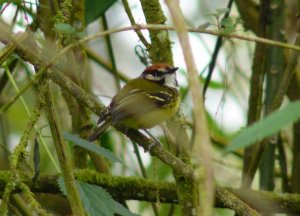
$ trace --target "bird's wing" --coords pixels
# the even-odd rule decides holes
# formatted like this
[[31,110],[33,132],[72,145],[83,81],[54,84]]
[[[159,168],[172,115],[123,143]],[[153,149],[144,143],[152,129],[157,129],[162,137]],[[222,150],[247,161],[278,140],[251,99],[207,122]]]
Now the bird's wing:
[[127,92],[120,98],[112,104],[111,109],[112,119],[113,123],[119,122],[126,118],[135,118],[133,117],[139,118],[146,114],[151,112],[159,107],[162,107],[170,103],[172,99],[172,95],[170,93],[160,92],[151,93],[146,90],[136,89],[132,89]]

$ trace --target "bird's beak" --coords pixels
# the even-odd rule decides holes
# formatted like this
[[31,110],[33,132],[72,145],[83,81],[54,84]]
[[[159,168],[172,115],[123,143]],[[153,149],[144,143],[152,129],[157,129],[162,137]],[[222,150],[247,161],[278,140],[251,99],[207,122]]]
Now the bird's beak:
[[178,67],[174,67],[169,69],[168,69],[166,73],[169,74],[175,73],[178,69]]

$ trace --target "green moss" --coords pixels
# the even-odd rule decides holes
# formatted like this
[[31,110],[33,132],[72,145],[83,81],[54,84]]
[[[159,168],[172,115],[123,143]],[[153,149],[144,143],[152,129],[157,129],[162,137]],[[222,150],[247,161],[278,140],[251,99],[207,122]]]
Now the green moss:
[[13,190],[14,190],[16,185],[13,177],[11,176],[13,175],[10,175],[9,180],[6,184],[2,198],[2,201],[0,207],[0,215],[6,215],[7,211],[7,207],[9,199]]
[[0,180],[0,186],[1,188],[4,183],[5,185],[5,182],[8,182],[11,176],[11,172],[7,171],[1,171]]
[[[173,65],[173,56],[171,50],[171,42],[167,31],[163,31],[151,30],[150,33],[151,45],[149,49],[149,54],[152,61],[152,63],[158,63],[165,62],[171,65]],[[166,18],[163,13],[162,9],[158,0],[142,0],[141,2],[143,10],[146,20],[148,24],[163,24],[166,22]]]
[[159,0],[141,0],[143,11],[145,15],[146,20],[148,24],[164,24],[166,20],[166,18],[163,13]]
[[[61,8],[53,18],[53,23],[56,24],[61,23],[68,24],[70,23],[70,19],[73,7],[72,6],[72,1],[68,0],[66,0],[62,2]],[[61,41],[63,45],[64,44],[69,44],[69,43],[71,40],[71,35],[67,34],[68,33],[59,32],[54,29],[56,32],[58,36],[59,41]]]
[[66,0],[62,3],[61,7],[61,11],[60,9],[54,17],[53,16],[54,22],[55,23],[69,23],[70,18],[72,9],[72,1],[68,0]]
[[[150,192],[153,192],[156,187],[157,186],[150,181],[145,184],[145,180],[137,177],[124,177],[118,176],[118,177],[96,172],[97,171],[87,170],[81,170],[77,172],[76,173],[77,180],[82,181],[88,183],[100,185],[110,192],[112,196],[115,196],[120,193],[127,194],[126,196],[129,197],[133,196],[138,192],[133,189],[139,188],[143,188],[143,191],[139,191],[141,197],[143,197]],[[134,190],[127,191],[126,188],[131,188]]]
[[42,85],[39,92],[39,99],[36,106],[33,110],[29,121],[25,130],[22,135],[22,136],[18,145],[14,150],[11,156],[10,157],[10,167],[13,173],[18,167],[19,161],[23,158],[25,158],[26,154],[26,147],[27,147],[31,132],[35,124],[39,118],[41,114],[42,109],[45,103],[45,92],[46,90],[45,85]]

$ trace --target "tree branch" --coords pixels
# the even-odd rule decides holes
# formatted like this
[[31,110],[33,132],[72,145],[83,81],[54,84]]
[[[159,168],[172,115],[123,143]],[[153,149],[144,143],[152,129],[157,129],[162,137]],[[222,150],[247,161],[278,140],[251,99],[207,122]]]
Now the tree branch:
[[[90,170],[78,170],[75,174],[76,180],[100,186],[107,190],[113,197],[129,200],[135,200],[153,202],[157,202],[157,197],[161,203],[170,203],[177,204],[178,202],[175,183],[171,182],[159,182],[136,177],[111,176]],[[260,212],[269,213],[281,213],[300,214],[300,195],[290,194],[281,194],[273,192],[239,189],[220,187],[216,186],[215,207],[224,208],[229,208],[238,212],[241,205],[248,205]],[[35,193],[40,193],[61,194],[60,190],[57,184],[57,180],[60,176],[52,175],[50,176],[42,176],[34,183],[29,179],[23,179],[22,182],[30,187],[30,190]],[[0,195],[3,195],[4,188],[10,179],[7,178],[9,171],[0,171]],[[250,212],[252,211],[249,209],[243,213],[238,215],[247,215],[247,211]],[[21,192],[17,188],[14,192],[15,193]]]

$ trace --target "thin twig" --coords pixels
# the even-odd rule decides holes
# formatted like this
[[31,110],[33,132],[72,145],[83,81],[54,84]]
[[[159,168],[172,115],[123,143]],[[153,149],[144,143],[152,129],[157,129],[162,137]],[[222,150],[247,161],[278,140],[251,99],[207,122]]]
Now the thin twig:
[[[281,42],[264,38],[238,34],[227,34],[219,30],[207,30],[195,28],[187,28],[187,31],[191,32],[208,34],[218,36],[222,36],[225,38],[229,38],[245,40],[245,41],[261,43],[274,46],[300,51],[300,46],[298,46],[291,44]],[[112,29],[107,31],[100,32],[93,35],[88,36],[78,41],[77,43],[81,44],[105,35],[107,34],[111,34],[126,31],[139,29],[142,30],[175,30],[175,27],[173,26],[154,24],[148,24],[146,25],[142,24],[138,24],[134,26],[132,26],[124,27],[116,29]],[[71,48],[65,47],[69,50]]]
[[[209,62],[209,67],[208,74],[205,80],[203,88],[203,98],[205,101],[205,97],[206,91],[209,85],[214,69],[217,57],[219,53],[220,49],[222,45],[223,40],[222,36],[218,36],[215,46],[214,52],[213,52],[210,63]],[[227,7],[228,11],[227,11],[222,19],[223,20],[227,19],[229,16],[233,2],[233,0],[229,0]]]
[[[117,66],[116,62],[113,48],[113,44],[112,44],[110,35],[106,35],[105,38],[106,44],[108,51],[108,52],[112,67],[112,72],[114,76],[116,86],[118,91],[120,91],[120,80],[119,75],[117,70]],[[102,22],[104,30],[108,30],[109,29],[106,16],[105,17],[105,13],[102,17]]]
[[189,81],[189,85],[191,90],[193,103],[194,125],[194,130],[193,149],[195,153],[195,158],[201,158],[196,161],[196,164],[197,167],[195,171],[196,179],[199,186],[200,204],[199,209],[196,214],[203,216],[208,216],[212,215],[212,209],[214,201],[214,188],[213,173],[211,157],[211,145],[210,141],[209,132],[206,120],[205,113],[202,96],[202,89],[198,80],[198,73],[195,62],[185,23],[178,1],[169,0],[165,0],[166,3],[170,11],[175,27],[181,46],[187,68]]
[[[175,30],[175,27],[171,26],[155,24],[151,25],[151,24],[146,25],[138,24],[134,26],[129,26],[100,32],[93,35],[88,36],[78,41],[67,46],[58,53],[52,58],[50,59],[45,67],[48,68],[61,56],[73,48],[81,44],[88,42],[97,38],[102,37],[108,34],[112,34],[120,32],[134,30],[138,29],[143,30]],[[293,50],[300,51],[300,46],[298,46],[291,44],[281,42],[263,38],[244,35],[234,34],[225,34],[224,32],[217,30],[206,30],[194,28],[187,28],[187,31],[191,32],[202,33],[219,36],[222,36],[226,38],[234,38],[248,41],[253,42],[261,43]],[[2,23],[0,23],[0,28],[2,31],[0,34],[0,40],[7,43],[7,38],[18,46],[22,48],[22,44],[15,40],[13,36],[10,36],[10,32],[6,30],[6,26]]]
[[[135,26],[136,24],[136,23],[132,14],[130,8],[129,4],[127,0],[122,0],[122,1],[125,11],[126,12],[132,26]],[[139,29],[136,29],[135,31],[140,40],[144,45],[146,48],[146,49],[150,48],[150,45],[142,33]]]

